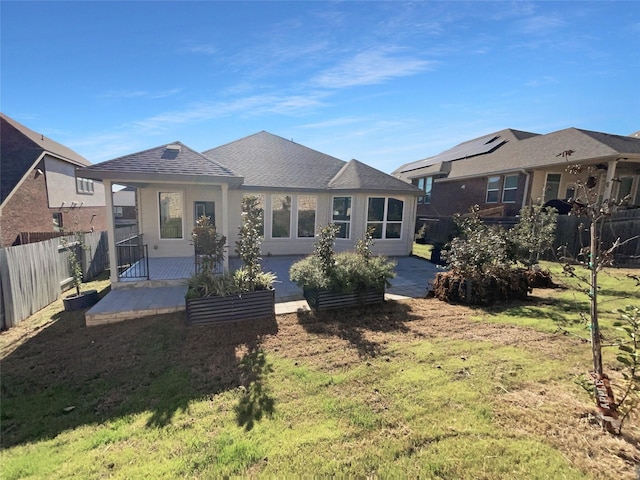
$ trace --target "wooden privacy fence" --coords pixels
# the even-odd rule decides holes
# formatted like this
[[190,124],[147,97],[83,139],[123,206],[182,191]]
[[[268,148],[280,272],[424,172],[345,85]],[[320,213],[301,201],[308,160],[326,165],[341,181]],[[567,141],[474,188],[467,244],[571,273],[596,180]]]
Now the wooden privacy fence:
[[[640,209],[616,211],[612,216],[599,223],[599,236],[603,248],[609,248],[619,238],[621,242],[631,239],[617,248],[614,255],[616,265],[623,266],[635,266],[640,265],[640,238],[632,238],[640,234]],[[558,218],[553,250],[555,252],[546,259],[555,259],[555,253],[561,248],[566,255],[576,258],[582,248],[589,245],[589,231],[590,223],[587,218],[561,214]],[[444,244],[452,240],[456,234],[456,227],[452,217],[427,217],[418,219],[417,228],[426,223],[426,242],[434,244]],[[517,223],[518,217],[504,217],[502,218],[486,218],[482,220],[489,224],[500,225],[506,228],[510,228]]]
[[[61,237],[49,240],[0,249],[0,328],[5,329],[16,325],[24,319],[58,299],[60,293],[71,284],[71,270],[68,250],[61,246]],[[108,266],[107,232],[93,232],[84,234],[85,250],[78,244],[74,236],[65,237],[71,248],[75,248],[78,258],[82,258],[84,280],[88,281],[104,271]]]

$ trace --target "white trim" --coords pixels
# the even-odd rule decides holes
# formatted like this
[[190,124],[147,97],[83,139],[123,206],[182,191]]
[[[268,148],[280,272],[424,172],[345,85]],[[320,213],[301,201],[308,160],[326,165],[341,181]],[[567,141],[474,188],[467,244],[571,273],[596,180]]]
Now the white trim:
[[[342,224],[348,224],[348,236],[344,238],[340,237],[336,237],[336,241],[340,241],[351,240],[352,232],[353,217],[354,203],[354,195],[331,195],[330,212],[330,223],[337,224],[333,217],[334,205],[334,198],[350,198],[350,204],[349,208],[350,210],[349,217],[348,221],[341,220],[337,221]],[[365,219],[365,226],[366,224],[366,217]]]
[[[365,221],[364,230],[366,233],[369,223],[382,223],[381,238],[376,238],[375,241],[403,241],[405,232],[404,229],[406,202],[407,204],[406,197],[402,196],[377,196],[367,196],[366,208],[364,217]],[[384,203],[383,220],[381,221],[369,221],[368,216],[369,202],[371,198],[382,198],[386,201]],[[397,200],[402,202],[402,217],[400,221],[391,221],[387,220],[389,199]],[[388,223],[393,224],[400,224],[400,236],[397,238],[386,238],[386,227]]]

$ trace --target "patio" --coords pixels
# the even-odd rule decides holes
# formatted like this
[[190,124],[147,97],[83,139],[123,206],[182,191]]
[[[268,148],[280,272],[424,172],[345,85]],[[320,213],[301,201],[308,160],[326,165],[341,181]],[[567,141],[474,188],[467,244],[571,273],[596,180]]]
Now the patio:
[[[186,279],[191,276],[194,270],[194,257],[149,258],[149,281],[123,281],[115,284],[110,292],[97,304],[85,313],[87,326],[111,323],[152,315],[181,311],[185,310]],[[416,257],[394,257],[397,263],[396,274],[385,294],[385,299],[419,298],[425,296],[427,284],[434,278],[437,271],[436,265]],[[289,267],[301,256],[270,256],[264,258],[262,262],[263,271],[272,271],[278,277],[275,284],[276,306],[276,314],[291,313],[300,309],[309,310],[308,306],[299,287],[289,280]],[[237,268],[241,265],[238,259],[232,257],[229,261],[230,270]]]

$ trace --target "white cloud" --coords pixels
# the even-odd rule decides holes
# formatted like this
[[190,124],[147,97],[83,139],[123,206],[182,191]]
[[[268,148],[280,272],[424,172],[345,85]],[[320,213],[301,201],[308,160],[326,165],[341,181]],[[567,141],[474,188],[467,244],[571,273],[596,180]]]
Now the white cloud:
[[522,33],[529,34],[534,34],[538,35],[545,34],[552,30],[556,30],[566,25],[566,22],[562,19],[556,16],[544,16],[540,15],[538,16],[534,16],[525,19],[520,23],[519,28]]
[[397,49],[387,48],[369,50],[358,54],[351,58],[326,71],[315,78],[314,83],[322,87],[336,89],[361,85],[370,85],[383,83],[393,78],[409,76],[427,70],[433,66],[434,62],[408,57],[402,57],[395,55]]
[[144,90],[115,90],[109,91],[101,95],[104,98],[121,99],[144,98],[157,99],[164,98],[178,94],[183,90],[179,88],[172,89],[156,92],[151,92]]
[[543,86],[557,83],[557,81],[554,77],[548,76],[544,76],[539,78],[528,81],[525,85],[528,87],[537,88]]

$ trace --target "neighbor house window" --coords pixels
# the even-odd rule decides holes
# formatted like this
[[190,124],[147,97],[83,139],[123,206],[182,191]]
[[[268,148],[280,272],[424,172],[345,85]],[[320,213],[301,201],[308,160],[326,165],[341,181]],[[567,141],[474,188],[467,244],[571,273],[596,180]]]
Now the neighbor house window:
[[53,227],[53,231],[54,231],[58,232],[63,230],[63,217],[62,212],[57,212],[52,214]]
[[433,182],[433,177],[421,177],[412,181],[412,183],[418,187],[419,189],[424,191],[424,196],[418,197],[418,204],[424,203],[425,204],[429,204],[431,199],[431,194]]
[[404,202],[401,199],[381,197],[370,197],[368,203],[367,228],[373,228],[373,238],[380,239],[401,239]]
[[548,173],[546,177],[545,185],[544,190],[543,201],[546,202],[552,199],[557,199],[559,194],[561,178],[561,173]]
[[113,207],[114,217],[119,218],[123,216],[123,207],[121,206],[115,206]]
[[631,201],[631,194],[633,185],[634,177],[629,176],[625,177],[621,177],[618,189],[617,201],[622,201],[625,197],[629,196],[629,204]]
[[332,216],[332,223],[336,225],[339,229],[336,235],[337,238],[348,239],[350,238],[351,212],[352,197],[348,197],[333,197]]
[[488,177],[487,188],[486,203],[495,203],[499,202],[501,177],[500,176]]
[[182,192],[159,192],[159,199],[160,225],[160,239],[183,239],[183,196]]
[[76,183],[77,193],[88,194],[94,194],[94,180],[81,177],[76,177]]
[[299,195],[297,199],[297,217],[298,221],[297,228],[297,237],[300,238],[315,237],[315,230],[316,208],[317,200],[315,196],[307,195]]
[[516,201],[518,185],[519,175],[509,175],[504,177],[503,196],[503,202],[508,203],[513,203]]
[[272,223],[271,234],[271,238],[290,238],[291,224],[291,211],[292,199],[290,195],[275,194],[271,196]]

